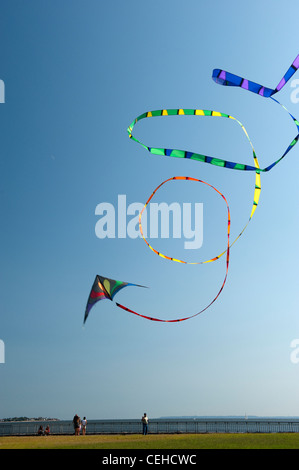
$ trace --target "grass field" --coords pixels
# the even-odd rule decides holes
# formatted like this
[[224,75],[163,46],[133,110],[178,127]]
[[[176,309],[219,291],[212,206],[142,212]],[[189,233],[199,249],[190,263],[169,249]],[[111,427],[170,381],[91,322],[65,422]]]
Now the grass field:
[[171,435],[167,434],[149,435],[145,436],[136,434],[130,435],[99,435],[73,436],[34,436],[0,437],[0,449],[108,449],[193,449],[299,449],[299,434],[293,433],[284,433],[264,434],[261,433],[257,434],[189,434]]

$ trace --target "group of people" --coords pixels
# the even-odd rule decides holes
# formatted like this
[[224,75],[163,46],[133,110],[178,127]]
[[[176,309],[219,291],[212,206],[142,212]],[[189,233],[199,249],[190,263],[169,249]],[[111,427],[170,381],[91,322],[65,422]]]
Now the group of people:
[[[85,416],[81,421],[81,419],[76,413],[73,419],[73,423],[75,432],[75,435],[80,435],[81,429],[82,431],[82,435],[86,435],[87,420]],[[148,417],[146,413],[145,412],[141,419],[143,426],[143,435],[146,435],[148,432],[148,421],[149,423]],[[45,430],[44,430],[42,425],[41,425],[38,430],[38,435],[49,435],[50,433],[50,428],[48,424]]]
[[49,435],[50,433],[50,428],[48,424],[45,430],[44,430],[42,425],[41,424],[38,430],[38,435]]
[[[73,423],[75,432],[75,435],[80,435],[81,430],[82,428],[82,435],[85,435],[86,433],[87,420],[85,416],[82,420],[76,413],[73,419]],[[148,424],[149,422],[148,417],[146,413],[145,412],[141,419],[143,427],[143,435],[147,435],[148,431]]]
[[85,416],[81,421],[81,419],[76,413],[73,419],[73,423],[75,432],[75,435],[80,435],[81,429],[82,431],[82,435],[86,435],[87,420]]
[[[80,435],[81,430],[82,428],[82,435],[86,435],[86,431],[87,421],[85,416],[82,420],[76,413],[73,419],[73,423],[75,432],[75,435]],[[149,422],[148,417],[146,413],[145,412],[141,419],[143,426],[143,435],[146,435],[148,432],[148,424]]]

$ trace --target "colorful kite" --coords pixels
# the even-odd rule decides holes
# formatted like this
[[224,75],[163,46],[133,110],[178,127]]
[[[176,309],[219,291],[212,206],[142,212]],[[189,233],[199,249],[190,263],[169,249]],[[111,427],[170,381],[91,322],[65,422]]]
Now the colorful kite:
[[[130,138],[151,153],[156,155],[183,158],[210,164],[225,168],[242,171],[255,171],[255,183],[253,203],[249,219],[247,223],[235,240],[230,244],[229,238],[230,234],[230,211],[226,198],[218,190],[208,183],[198,179],[182,176],[176,176],[163,181],[153,192],[145,204],[139,215],[139,226],[142,237],[148,246],[154,253],[167,260],[188,264],[201,264],[216,261],[226,253],[226,268],[225,277],[219,291],[213,300],[203,309],[198,313],[178,319],[166,320],[138,313],[118,303],[115,304],[124,310],[149,320],[164,322],[180,322],[195,317],[211,306],[219,296],[225,285],[228,273],[230,248],[244,232],[256,209],[259,201],[261,189],[261,172],[268,172],[283,159],[299,140],[299,123],[280,102],[272,97],[281,90],[299,68],[299,54],[295,59],[274,90],[220,69],[213,69],[212,79],[219,85],[239,87],[265,98],[270,98],[285,109],[297,127],[297,134],[280,157],[265,168],[260,168],[256,154],[248,134],[242,123],[231,115],[212,110],[192,109],[164,109],[146,112],[138,116],[127,129]],[[147,241],[144,236],[141,221],[143,212],[152,198],[161,186],[172,180],[184,180],[200,182],[214,189],[225,201],[228,213],[227,234],[227,249],[222,253],[209,260],[189,263],[163,254],[154,249]],[[132,133],[136,123],[143,119],[153,117],[165,117],[167,116],[184,116],[219,117],[228,118],[238,123],[245,134],[252,149],[254,166],[242,163],[238,163],[185,150],[150,147],[138,140]],[[123,287],[130,285],[134,285],[96,276],[94,284],[87,304],[84,321],[85,322],[91,308],[97,301],[106,298],[112,300],[114,295]]]
[[[157,318],[153,316],[149,316],[138,313],[128,308],[121,304],[116,302],[116,305],[124,310],[149,320],[163,322],[180,322],[195,317],[206,310],[216,301],[223,289],[227,279],[229,264],[229,260],[230,246],[229,242],[230,230],[230,210],[226,199],[223,194],[210,184],[196,178],[181,176],[177,176],[168,179],[163,182],[157,187],[148,200],[139,215],[139,224],[141,233],[143,238],[151,250],[163,258],[166,259],[186,264],[201,264],[215,261],[221,257],[226,252],[226,270],[224,280],[217,294],[211,302],[202,310],[190,316],[182,318],[169,320]],[[151,199],[161,186],[170,181],[182,181],[182,180],[198,182],[207,185],[218,193],[226,203],[227,211],[227,248],[225,252],[207,261],[195,262],[191,263],[164,255],[153,248],[146,240],[143,233],[141,221],[142,214]],[[114,295],[122,288],[128,285],[132,285],[136,286],[136,284],[129,284],[102,277],[97,275],[94,282],[87,304],[84,321],[85,322],[90,310],[97,301],[105,299],[113,300]]]
[[89,297],[87,302],[84,319],[84,323],[85,323],[89,314],[91,309],[98,301],[108,299],[112,301],[114,297],[119,291],[125,287],[129,286],[146,287],[135,284],[124,282],[119,281],[108,278],[102,276],[96,275]]

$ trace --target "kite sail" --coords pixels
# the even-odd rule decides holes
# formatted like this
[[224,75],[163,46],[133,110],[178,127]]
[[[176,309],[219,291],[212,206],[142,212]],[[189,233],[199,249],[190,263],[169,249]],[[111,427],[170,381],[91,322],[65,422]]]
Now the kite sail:
[[[252,218],[258,205],[261,191],[261,174],[269,171],[283,159],[299,140],[299,121],[289,113],[285,106],[272,97],[281,90],[299,68],[299,54],[289,68],[278,84],[275,89],[269,88],[220,69],[213,69],[212,78],[219,85],[239,87],[265,98],[269,98],[282,107],[290,116],[297,128],[297,134],[288,146],[283,154],[269,165],[263,168],[260,167],[253,145],[245,128],[239,120],[228,114],[217,111],[198,109],[163,109],[152,111],[148,111],[136,117],[127,130],[130,138],[152,154],[161,156],[174,157],[193,160],[232,170],[255,172],[255,182],[253,202],[249,219],[247,223],[235,240],[230,245],[230,210],[226,199],[223,194],[210,184],[198,179],[184,176],[176,176],[163,181],[153,192],[145,204],[139,215],[139,227],[142,238],[154,253],[165,259],[186,264],[201,264],[216,261],[226,253],[226,270],[224,280],[215,298],[202,310],[195,314],[172,320],[164,320],[151,316],[138,313],[119,303],[115,304],[126,311],[152,321],[169,322],[180,322],[195,317],[211,306],[219,296],[223,289],[227,279],[229,263],[230,248],[241,236]],[[225,201],[228,213],[227,232],[227,247],[225,251],[210,260],[190,263],[176,258],[164,255],[153,248],[144,237],[141,220],[142,214],[148,204],[159,188],[167,182],[174,180],[183,180],[196,181],[208,185],[218,193]],[[168,116],[191,116],[228,118],[240,125],[248,140],[253,154],[253,165],[238,163],[189,151],[185,150],[153,147],[147,146],[133,135],[134,126],[143,119],[154,117],[165,117]],[[106,298],[112,300],[114,296],[120,289],[129,285],[134,285],[96,276],[87,304],[84,321],[85,322],[91,308],[98,301]]]
[[114,297],[119,291],[125,287],[129,286],[146,287],[139,285],[127,282],[123,282],[98,275],[97,274],[93,283],[87,303],[84,318],[84,325],[86,321],[91,309],[98,301],[108,299],[112,301]]

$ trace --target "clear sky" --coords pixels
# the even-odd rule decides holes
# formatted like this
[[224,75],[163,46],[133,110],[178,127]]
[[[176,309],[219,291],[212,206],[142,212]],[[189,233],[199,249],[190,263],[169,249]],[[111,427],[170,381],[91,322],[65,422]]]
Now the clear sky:
[[[225,195],[231,208],[233,240],[249,219],[254,189],[254,174],[229,170],[198,162],[154,156],[129,139],[126,129],[137,115],[149,110],[168,108],[192,108],[209,109],[231,114],[244,124],[252,140],[262,168],[278,158],[297,133],[289,116],[275,103],[243,90],[219,86],[211,79],[213,68],[222,68],[274,89],[298,53],[298,1],[290,0],[286,5],[272,0],[246,2],[154,0],[150,2],[78,0],[0,0],[0,27],[1,47],[0,78],[5,84],[5,103],[0,104],[1,134],[1,292],[0,337],[5,346],[5,363],[0,363],[0,417],[23,416],[47,416],[70,420],[75,412],[90,419],[119,418],[139,418],[146,411],[150,417],[181,415],[228,415],[299,416],[299,364],[291,360],[291,342],[298,337],[298,231],[299,227],[298,146],[269,173],[262,175],[262,189],[259,207],[244,234],[232,248],[227,284],[217,301],[201,315],[182,323],[156,323],[129,314],[107,300],[96,305],[82,328],[87,297],[96,274],[148,286],[147,290],[131,287],[120,292],[115,300],[138,312],[163,318],[176,318],[197,313],[216,296],[225,275],[225,256],[215,263],[191,266],[168,262],[152,253],[141,238],[97,238],[95,228],[100,216],[95,213],[97,205],[108,202],[117,209],[118,195],[126,196],[127,205],[146,201],[155,187],[164,180],[176,175],[192,176],[210,183]],[[252,165],[252,152],[240,127],[233,121],[215,118],[179,117],[140,121],[134,133],[149,146],[181,148]],[[226,205],[211,189],[197,183],[171,182],[158,193],[154,202],[203,203],[203,246],[196,250],[184,249],[184,239],[150,239],[155,248],[172,256],[200,262],[222,253],[226,244]],[[291,82],[276,97],[298,118],[299,104],[291,101]]]

